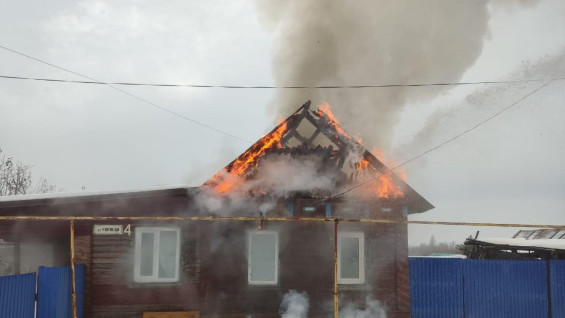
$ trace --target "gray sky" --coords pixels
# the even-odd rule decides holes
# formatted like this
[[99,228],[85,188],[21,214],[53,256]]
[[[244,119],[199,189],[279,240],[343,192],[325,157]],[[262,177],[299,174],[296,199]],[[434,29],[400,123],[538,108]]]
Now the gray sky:
[[[252,1],[175,1],[159,2],[137,1],[94,1],[24,2],[2,1],[0,44],[102,81],[244,85],[275,85],[272,60],[280,46],[280,34],[266,26]],[[21,81],[0,79],[0,148],[8,155],[34,165],[34,175],[46,177],[66,192],[79,192],[83,184],[89,192],[132,189],[179,184],[199,185],[250,145],[217,133],[150,106],[105,86]],[[450,221],[565,224],[565,92],[565,81],[555,81],[503,114],[469,134],[405,167],[409,184],[435,205],[436,209],[409,219]],[[565,77],[565,2],[554,0],[510,5],[488,4],[488,30],[477,57],[461,75],[459,81],[511,80],[529,78]],[[386,150],[395,161],[402,162],[464,130],[517,100],[544,83],[466,86],[430,93],[435,88],[413,88],[394,120],[386,134],[390,140]],[[279,114],[269,106],[281,92],[270,90],[120,87],[125,90],[173,111],[253,142],[271,128]],[[61,78],[77,80],[81,78],[0,49],[0,75]],[[438,241],[463,239],[477,230],[484,236],[509,235],[516,230],[462,227],[410,226],[410,244],[427,241],[432,233]],[[354,94],[363,100],[384,91],[357,90]],[[356,133],[355,118],[346,117],[341,126]],[[373,131],[361,128],[360,138],[370,139],[369,134],[380,135],[376,126]],[[448,78],[427,78],[431,82],[445,82]]]

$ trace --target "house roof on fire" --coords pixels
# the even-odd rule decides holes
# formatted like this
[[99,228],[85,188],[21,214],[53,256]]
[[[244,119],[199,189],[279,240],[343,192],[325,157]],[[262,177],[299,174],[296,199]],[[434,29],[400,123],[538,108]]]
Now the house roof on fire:
[[[316,173],[301,175],[302,180],[331,177],[324,179],[326,188],[292,188],[287,196],[319,197],[332,202],[338,202],[344,198],[349,199],[353,197],[355,202],[378,201],[385,205],[400,206],[408,214],[424,212],[433,208],[431,204],[389,169],[357,140],[340,127],[329,109],[322,106],[317,110],[310,110],[309,100],[293,114],[274,128],[271,132],[259,140],[201,187],[190,187],[185,185],[125,191],[78,193],[57,193],[33,195],[23,195],[0,197],[0,215],[11,215],[16,211],[18,215],[54,214],[92,215],[126,213],[156,215],[183,213],[196,195],[210,188],[221,193],[241,188],[253,195],[263,195],[273,189],[271,183],[265,189],[261,189],[262,184],[255,182],[246,182],[257,178],[257,169],[268,163],[270,159],[275,158],[274,164],[278,179],[273,180],[277,184],[285,183],[279,179],[293,173],[281,168],[287,160],[308,161],[314,159],[318,166],[305,166]],[[359,187],[345,196],[338,194],[353,187]],[[166,206],[158,205],[168,199]],[[127,211],[123,210],[123,206],[130,206]],[[250,183],[251,188],[243,184]],[[314,184],[321,185],[318,180]],[[176,207],[171,209],[171,203]]]
[[[363,146],[358,139],[354,138],[342,128],[327,105],[322,105],[316,110],[309,109],[312,102],[308,101],[294,113],[275,127],[272,131],[260,139],[203,185],[202,189],[209,189],[221,194],[233,191],[243,191],[251,195],[275,193],[286,182],[286,195],[304,195],[329,200],[339,200],[353,197],[357,200],[368,199],[402,206],[407,214],[424,212],[435,207],[414,190],[400,177],[394,173],[380,160]],[[271,173],[271,181],[266,184],[257,181],[260,177],[262,168],[274,157],[277,173]],[[285,170],[283,166],[293,159],[299,159],[293,161],[314,161],[318,164],[310,166],[311,171],[297,170]],[[331,186],[314,182],[315,185],[309,188],[296,183],[296,176],[305,179],[321,179],[326,178],[331,175]],[[353,187],[357,188],[344,196],[343,192]],[[283,180],[293,178],[293,181]]]

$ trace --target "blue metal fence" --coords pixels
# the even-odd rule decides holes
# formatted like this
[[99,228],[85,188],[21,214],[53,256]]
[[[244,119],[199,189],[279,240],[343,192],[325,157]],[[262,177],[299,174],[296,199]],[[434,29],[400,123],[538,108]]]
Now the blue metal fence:
[[0,277],[0,317],[7,317],[30,318],[34,318],[35,298],[36,276],[35,272],[29,274],[5,276]]
[[412,317],[482,317],[565,317],[565,261],[550,261],[549,266],[547,262],[542,260],[471,260],[436,258],[410,258],[410,292]]
[[482,318],[499,317],[519,318],[548,317],[548,304],[546,262],[542,260],[463,260],[463,267],[465,310],[465,317],[477,317]]
[[553,317],[565,317],[565,260],[552,260],[550,263],[550,277],[551,299],[551,305],[552,313]]
[[[65,267],[40,267],[38,275],[38,303],[37,308],[38,318],[72,318],[72,305],[71,288],[72,284],[71,267],[67,266]],[[77,317],[82,318],[83,314],[84,286],[85,265],[75,265],[75,275],[77,306]]]
[[435,317],[440,318],[444,317],[449,318],[463,316],[463,308],[462,259],[443,259],[439,263],[437,259],[429,258],[419,258],[417,259],[410,259],[409,265],[410,269],[411,303],[411,311],[413,317]]

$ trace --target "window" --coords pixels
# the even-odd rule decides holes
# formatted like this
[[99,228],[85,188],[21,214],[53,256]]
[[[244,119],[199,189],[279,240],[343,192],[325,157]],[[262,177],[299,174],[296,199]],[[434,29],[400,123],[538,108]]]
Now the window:
[[361,232],[340,232],[338,235],[338,283],[343,284],[364,284],[365,269],[364,248],[364,234]]
[[254,231],[248,233],[248,280],[249,284],[258,285],[272,285],[278,283],[278,233],[271,231]]
[[180,230],[177,228],[137,227],[135,234],[135,255],[134,280],[137,282],[174,282],[178,281],[180,245]]

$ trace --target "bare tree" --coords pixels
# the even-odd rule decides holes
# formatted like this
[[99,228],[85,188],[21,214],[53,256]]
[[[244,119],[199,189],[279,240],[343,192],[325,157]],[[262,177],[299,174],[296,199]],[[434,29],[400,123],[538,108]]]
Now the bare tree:
[[[32,189],[32,166],[21,162],[15,162],[13,157],[7,157],[3,154],[0,158],[0,196],[13,195],[18,195],[32,193],[42,193],[55,192],[56,186],[50,184],[46,178],[41,177],[36,186]],[[0,154],[3,152],[0,148]]]

